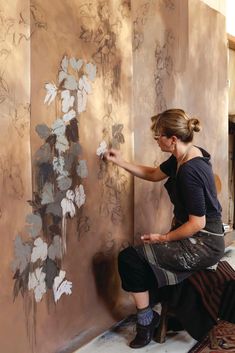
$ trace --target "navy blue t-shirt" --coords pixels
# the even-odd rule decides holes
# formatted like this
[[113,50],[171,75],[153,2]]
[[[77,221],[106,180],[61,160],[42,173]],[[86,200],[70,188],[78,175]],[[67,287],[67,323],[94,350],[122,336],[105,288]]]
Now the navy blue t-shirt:
[[214,176],[210,160],[210,155],[202,148],[198,147],[202,153],[203,157],[195,157],[181,165],[176,174],[177,165],[177,161],[174,155],[160,165],[162,172],[169,176],[169,177],[165,185],[171,200],[174,205],[174,213],[177,219],[184,222],[188,219],[188,215],[203,216],[205,215],[207,219],[221,219],[221,206],[217,198]]

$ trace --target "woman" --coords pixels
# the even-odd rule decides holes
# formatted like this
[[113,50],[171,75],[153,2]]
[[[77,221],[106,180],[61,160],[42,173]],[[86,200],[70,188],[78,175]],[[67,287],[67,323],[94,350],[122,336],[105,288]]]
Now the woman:
[[152,124],[151,129],[160,148],[164,152],[172,153],[170,157],[156,168],[137,165],[123,161],[120,151],[112,149],[107,152],[106,158],[129,172],[136,177],[155,182],[167,179],[165,186],[168,192],[170,199],[174,206],[174,217],[170,231],[165,234],[154,233],[141,235],[143,245],[128,248],[119,253],[119,270],[123,289],[132,293],[137,309],[137,334],[129,346],[133,348],[140,348],[148,344],[153,337],[154,330],[159,324],[159,315],[153,311],[149,304],[149,291],[154,281],[157,281],[158,288],[179,283],[196,271],[215,265],[224,254],[224,247],[223,228],[221,220],[221,207],[217,197],[213,173],[210,161],[210,155],[203,149],[192,144],[194,132],[200,132],[200,123],[198,119],[190,118],[182,109],[171,109],[152,117]]

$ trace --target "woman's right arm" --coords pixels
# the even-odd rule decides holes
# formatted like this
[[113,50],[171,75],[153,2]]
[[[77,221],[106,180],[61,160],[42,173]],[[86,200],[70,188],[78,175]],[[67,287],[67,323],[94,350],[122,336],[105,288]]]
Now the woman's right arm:
[[155,168],[146,166],[138,165],[128,162],[123,160],[121,153],[119,150],[111,149],[106,152],[105,157],[108,161],[111,161],[117,165],[124,169],[130,173],[134,176],[150,181],[154,181],[155,182],[160,181],[168,177],[166,174],[161,171],[160,167]]

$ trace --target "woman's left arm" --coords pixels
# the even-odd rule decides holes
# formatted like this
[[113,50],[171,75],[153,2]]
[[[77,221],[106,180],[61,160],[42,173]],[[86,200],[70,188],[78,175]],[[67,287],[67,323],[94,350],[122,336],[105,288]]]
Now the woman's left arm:
[[164,235],[166,237],[166,241],[171,241],[178,240],[189,237],[201,230],[205,227],[206,221],[205,215],[201,216],[189,215],[189,220],[176,229],[171,231]]
[[144,243],[152,243],[167,242],[179,240],[190,237],[191,236],[199,231],[205,227],[206,221],[205,216],[199,216],[189,215],[189,220],[185,223],[180,226],[176,229],[171,231],[166,234],[152,234],[144,235],[140,238],[142,239]]

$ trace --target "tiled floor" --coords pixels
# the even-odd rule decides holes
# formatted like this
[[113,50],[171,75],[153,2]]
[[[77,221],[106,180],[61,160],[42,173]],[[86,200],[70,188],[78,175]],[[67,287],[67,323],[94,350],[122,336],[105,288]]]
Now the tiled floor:
[[[129,349],[128,342],[133,338],[134,334],[134,322],[130,319],[128,322],[126,321],[121,322],[112,329],[106,332],[95,339],[85,346],[79,349],[75,353],[133,353],[137,352],[142,353],[187,353],[190,349],[196,342],[187,332],[183,331],[176,333],[168,334],[166,342],[163,344],[159,344],[153,341],[147,346],[141,349]],[[235,241],[231,246],[226,249],[225,259],[229,262],[231,266],[235,269]]]

